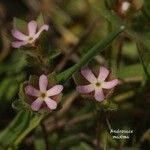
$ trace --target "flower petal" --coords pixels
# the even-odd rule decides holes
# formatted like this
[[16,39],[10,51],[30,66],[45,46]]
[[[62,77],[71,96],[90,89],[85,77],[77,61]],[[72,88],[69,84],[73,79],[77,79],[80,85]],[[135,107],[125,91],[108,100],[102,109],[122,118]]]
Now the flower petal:
[[34,86],[29,85],[25,87],[25,93],[31,96],[33,96],[38,97],[40,93],[41,92],[33,87]]
[[47,90],[48,83],[48,79],[46,75],[44,75],[44,74],[40,76],[39,81],[39,88],[41,92],[46,92]]
[[33,20],[28,23],[28,28],[29,36],[32,37],[36,34],[37,26],[37,25],[36,21]]
[[116,86],[119,82],[119,80],[118,79],[114,79],[114,80],[107,82],[103,82],[102,87],[102,88],[106,89],[110,89]]
[[57,102],[47,97],[46,99],[45,97],[45,102],[50,109],[53,110],[57,108]]
[[105,97],[102,89],[96,89],[95,91],[95,95],[94,96],[96,100],[100,102],[104,100]]
[[35,40],[39,37],[42,32],[42,31],[46,30],[46,32],[49,28],[49,26],[47,25],[43,25],[38,32],[34,35],[33,40]]
[[37,98],[31,105],[32,110],[37,111],[39,110],[43,102],[43,99],[39,98]]
[[50,89],[47,91],[48,96],[53,96],[59,94],[60,94],[63,89],[63,86],[61,85],[56,85],[54,86]]
[[94,91],[94,86],[90,84],[88,85],[82,85],[84,86],[80,85],[82,86],[77,86],[77,88],[76,88],[78,92],[85,94],[83,93],[89,93],[93,91]]
[[99,73],[98,80],[103,81],[107,78],[109,74],[109,70],[106,68],[101,66],[99,70]]
[[18,48],[27,44],[27,42],[25,41],[18,42],[20,41],[16,42],[18,41],[14,42],[12,42],[12,47],[17,48]]
[[12,29],[12,31],[11,31],[13,36],[17,39],[23,41],[24,41],[28,40],[28,36],[22,33],[16,29]]
[[87,68],[89,67],[85,68],[81,70],[81,74],[91,83],[95,82],[97,80],[95,76],[89,68]]

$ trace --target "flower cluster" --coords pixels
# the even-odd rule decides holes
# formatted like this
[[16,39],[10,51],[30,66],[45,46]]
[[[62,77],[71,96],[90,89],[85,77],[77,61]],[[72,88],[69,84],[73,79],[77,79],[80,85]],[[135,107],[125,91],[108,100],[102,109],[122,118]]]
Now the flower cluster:
[[[63,85],[58,84],[52,85],[54,86],[49,85],[49,83],[48,76],[44,75],[39,76],[38,87],[33,86],[32,84],[28,84],[25,88],[25,94],[32,100],[31,105],[32,110],[34,111],[38,111],[45,106],[51,110],[55,110],[57,107],[59,101],[55,98],[59,95],[60,95],[63,89]],[[100,102],[104,100],[107,95],[108,94],[105,94],[104,90],[109,90],[115,87],[118,83],[118,79],[115,79],[107,82],[106,80],[110,72],[107,68],[101,66],[97,77],[94,74],[89,68],[85,68],[81,70],[81,73],[84,78],[90,83],[88,84],[82,85],[78,85],[77,87],[77,91],[82,94],[89,94],[93,95],[96,101]],[[37,28],[38,26],[36,22],[37,21],[30,21],[28,24],[28,35],[26,35],[16,29],[12,29],[12,35],[18,40],[11,43],[14,48],[21,48],[19,47],[31,44],[30,45],[34,44],[34,43],[38,38],[42,32],[42,31],[46,30],[47,31],[49,27],[48,25],[43,25],[37,32]]]
[[[100,102],[104,100],[107,95],[104,94],[103,90],[109,90],[115,87],[118,83],[119,82],[118,79],[116,79],[106,82],[108,81],[105,81],[109,74],[109,70],[106,68],[101,66],[99,70],[99,73],[97,79],[95,76],[89,68],[85,68],[81,70],[81,73],[89,83],[88,85],[81,85],[77,86],[77,91],[82,94],[89,94],[89,93],[93,94],[94,97],[96,101]],[[46,75],[41,75],[39,78],[39,90],[34,87],[31,85],[27,85],[25,88],[25,93],[33,98],[34,98],[34,100],[31,105],[31,107],[33,111],[37,111],[41,109],[40,108],[46,104],[49,109],[52,110],[56,109],[57,107],[57,100],[51,97],[53,97],[60,94],[61,93],[63,89],[63,85],[55,85],[53,86],[49,89],[47,89],[48,85],[48,79]]]

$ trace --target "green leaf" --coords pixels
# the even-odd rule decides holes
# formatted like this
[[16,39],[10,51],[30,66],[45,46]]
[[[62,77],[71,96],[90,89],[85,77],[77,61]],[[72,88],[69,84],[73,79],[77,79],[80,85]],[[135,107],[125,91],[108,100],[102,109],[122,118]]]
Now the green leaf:
[[19,134],[19,135],[16,139],[14,143],[15,146],[18,146],[21,142],[26,136],[28,133],[29,133],[40,124],[41,120],[48,114],[42,113],[43,114],[38,114],[36,113],[30,120],[29,124],[25,126],[27,127],[22,131],[21,130],[21,134]]
[[13,22],[13,26],[16,30],[17,29],[22,32],[26,33],[27,31],[27,22],[25,22],[25,21],[18,18],[14,17]]
[[[14,83],[16,82],[12,83],[13,84],[9,85],[9,88],[7,90],[7,94],[5,95],[7,100],[12,100],[13,97],[14,99],[14,97],[17,93],[18,91],[19,83]],[[6,92],[5,91],[5,93],[6,93]]]
[[115,103],[109,100],[110,101],[106,101],[105,104],[103,104],[104,109],[108,110],[106,111],[111,110],[109,111],[117,110],[118,109],[118,105]]
[[30,75],[29,80],[29,82],[28,83],[34,86],[37,86],[39,81],[39,77],[35,75]]
[[2,98],[4,94],[7,90],[9,86],[10,84],[11,86],[12,80],[11,78],[5,78],[1,83],[0,88],[0,92],[1,90],[0,94],[0,98]]
[[[147,77],[148,80],[150,77],[149,70],[148,72],[148,67],[147,67],[145,62],[146,62],[144,59],[143,55],[142,57],[142,53],[143,49],[142,47],[138,42],[137,47],[139,55],[140,62],[143,68],[144,72]],[[149,57],[149,56],[148,55],[148,57]]]
[[48,75],[48,79],[49,85],[55,85],[57,82],[56,78],[56,74],[57,73],[53,72]]
[[40,27],[44,25],[44,18],[42,14],[43,13],[40,13],[36,20],[38,25],[38,27]]
[[58,75],[57,76],[57,81],[59,82],[63,82],[63,83],[67,80],[76,72],[82,67],[87,64],[90,60],[100,52],[102,52],[104,49],[105,48],[121,33],[124,29],[124,26],[121,26],[119,29],[114,32],[110,34],[103,40],[99,42],[92,48],[81,58],[79,62],[70,68],[63,72]]
[[127,78],[138,77],[143,77],[144,76],[144,72],[143,68],[141,64],[133,64],[135,65],[124,66],[120,67],[118,71],[117,72],[117,77],[121,79]]
[[49,60],[53,60],[54,59],[61,54],[61,51],[57,50],[53,50],[51,51],[50,49],[50,53]]
[[26,111],[22,111],[20,112],[19,112],[15,118],[11,123],[4,131],[0,133],[0,144],[1,148],[5,148],[12,145],[15,140],[24,130],[29,122],[30,117],[31,113],[32,112]]
[[12,73],[10,74],[15,73],[17,73],[21,71],[27,64],[25,55],[24,55],[19,51],[16,50],[12,55],[9,61],[10,62],[4,62],[0,64],[0,74],[7,72],[5,73]]
[[9,77],[9,76],[4,77],[0,83],[0,92],[1,90],[0,95],[0,101],[4,100],[8,100],[11,101],[13,97],[14,97],[18,90],[18,86],[19,87],[21,82],[24,80],[25,76],[24,74],[19,74],[21,75],[13,76]]
[[30,105],[26,103],[22,100],[15,100],[12,104],[13,109],[19,110],[19,111],[23,110],[27,110],[32,111]]
[[46,31],[43,31],[39,39],[39,48],[42,54],[42,55],[46,56],[49,55],[50,51],[49,41],[48,34]]

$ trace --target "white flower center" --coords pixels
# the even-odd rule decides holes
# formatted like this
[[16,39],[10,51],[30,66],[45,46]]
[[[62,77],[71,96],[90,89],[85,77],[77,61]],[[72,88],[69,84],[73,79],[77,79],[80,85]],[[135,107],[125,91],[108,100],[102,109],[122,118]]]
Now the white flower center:
[[96,87],[100,87],[101,85],[101,84],[98,80],[95,84]]
[[47,97],[47,93],[41,93],[40,96],[41,97],[44,99]]
[[29,37],[28,40],[29,43],[32,43],[33,41],[33,37]]

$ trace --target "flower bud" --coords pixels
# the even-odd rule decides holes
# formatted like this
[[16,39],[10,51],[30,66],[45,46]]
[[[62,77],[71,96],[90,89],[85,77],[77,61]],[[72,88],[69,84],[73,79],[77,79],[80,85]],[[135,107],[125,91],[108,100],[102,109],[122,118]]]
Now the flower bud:
[[126,19],[131,17],[138,11],[142,8],[143,4],[143,0],[118,0],[116,3],[114,10],[115,10],[120,17]]

